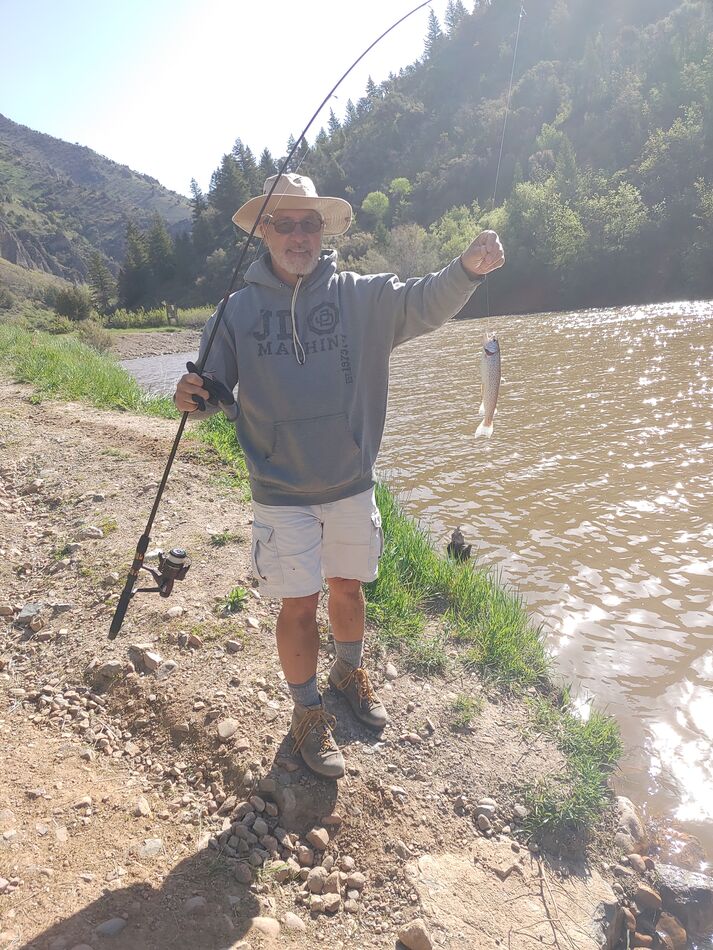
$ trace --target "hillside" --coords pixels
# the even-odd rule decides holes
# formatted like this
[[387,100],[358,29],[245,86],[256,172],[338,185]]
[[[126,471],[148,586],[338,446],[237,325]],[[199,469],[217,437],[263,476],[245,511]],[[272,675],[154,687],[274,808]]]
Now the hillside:
[[42,271],[69,279],[84,279],[92,252],[98,250],[106,257],[110,268],[116,272],[123,257],[127,222],[133,220],[142,228],[148,226],[156,213],[161,216],[175,235],[190,227],[190,208],[187,200],[163,187],[158,181],[110,160],[85,147],[72,144],[32,130],[0,115],[0,257],[24,268]]

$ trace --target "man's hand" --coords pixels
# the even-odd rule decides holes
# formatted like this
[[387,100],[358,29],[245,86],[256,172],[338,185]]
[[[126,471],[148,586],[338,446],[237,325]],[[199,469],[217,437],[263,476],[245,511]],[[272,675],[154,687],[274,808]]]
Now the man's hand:
[[462,265],[468,274],[473,278],[485,275],[503,266],[505,259],[503,248],[497,233],[493,231],[485,231],[478,235],[475,239],[461,256]]
[[194,373],[189,373],[183,375],[178,382],[174,396],[174,402],[177,408],[181,412],[193,412],[198,408],[197,404],[192,400],[192,396],[196,395],[207,401],[209,398],[209,394],[203,387],[202,377]]

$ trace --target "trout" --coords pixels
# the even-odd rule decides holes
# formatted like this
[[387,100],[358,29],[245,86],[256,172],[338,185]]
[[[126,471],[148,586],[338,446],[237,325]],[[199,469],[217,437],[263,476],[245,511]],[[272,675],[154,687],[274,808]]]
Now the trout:
[[496,335],[487,336],[483,347],[481,361],[482,401],[480,410],[484,418],[476,430],[476,437],[483,436],[490,438],[493,431],[493,420],[496,410],[501,377],[501,364],[499,343]]

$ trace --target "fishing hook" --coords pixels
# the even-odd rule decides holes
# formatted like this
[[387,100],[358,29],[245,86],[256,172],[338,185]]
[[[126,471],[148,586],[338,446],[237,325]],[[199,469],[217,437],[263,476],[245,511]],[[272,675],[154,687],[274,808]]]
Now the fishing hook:
[[[285,159],[270,189],[266,195],[250,232],[244,243],[230,282],[217,311],[215,322],[203,353],[198,362],[196,372],[201,376],[230,296],[236,283],[252,239],[281,177],[289,166],[293,157],[315,120],[341,84],[366,55],[383,39],[403,22],[421,9],[431,4],[434,0],[425,0],[397,20],[366,48],[341,76],[317,108]],[[190,412],[184,412],[182,416],[148,520],[143,533],[138,541],[133,561],[113,616],[108,637],[113,640],[120,631],[130,600],[134,593],[139,571],[144,567],[143,563],[150,540],[150,533]]]

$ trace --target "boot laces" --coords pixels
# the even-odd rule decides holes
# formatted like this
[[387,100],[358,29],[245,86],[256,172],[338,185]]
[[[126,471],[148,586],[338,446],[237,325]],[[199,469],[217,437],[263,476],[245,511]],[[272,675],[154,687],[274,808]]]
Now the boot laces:
[[333,750],[334,742],[331,730],[337,726],[335,717],[326,713],[322,706],[308,710],[294,729],[294,751],[299,752],[311,731],[316,729],[321,733],[320,742],[320,754],[325,754]]
[[369,708],[379,703],[379,701],[371,684],[369,678],[367,671],[361,666],[350,671],[344,679],[339,685],[340,689],[345,690],[354,682],[360,704],[366,703]]

